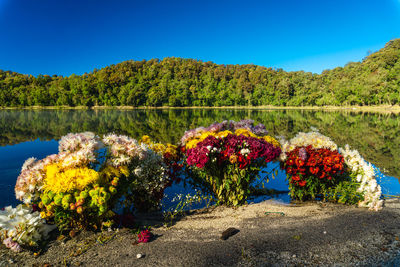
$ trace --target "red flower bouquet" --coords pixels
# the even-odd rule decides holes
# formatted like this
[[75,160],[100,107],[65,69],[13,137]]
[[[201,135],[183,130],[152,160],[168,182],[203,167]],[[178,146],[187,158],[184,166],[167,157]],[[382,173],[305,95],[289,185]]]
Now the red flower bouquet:
[[[194,184],[201,187],[205,191],[211,193],[217,198],[220,204],[232,205],[236,206],[244,203],[250,193],[249,187],[251,182],[257,178],[262,167],[279,157],[281,150],[278,142],[273,138],[269,136],[259,136],[255,134],[248,129],[242,128],[222,131],[207,131],[203,128],[202,134],[187,142],[185,151],[186,161],[186,171]],[[236,125],[232,123],[232,128]],[[214,123],[213,127],[217,128]]]
[[286,170],[288,176],[290,193],[292,198],[301,200],[314,199],[319,195],[324,196],[329,189],[339,183],[344,178],[343,174],[345,169],[344,160],[343,156],[336,150],[334,151],[324,148],[315,149],[310,145],[305,147],[297,147],[289,152],[285,153],[287,157],[286,161],[281,164],[281,167]]

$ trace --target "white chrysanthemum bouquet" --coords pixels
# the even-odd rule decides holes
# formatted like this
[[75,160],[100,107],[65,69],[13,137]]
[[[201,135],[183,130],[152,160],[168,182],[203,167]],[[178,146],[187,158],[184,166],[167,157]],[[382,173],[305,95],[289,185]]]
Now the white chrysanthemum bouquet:
[[54,226],[46,224],[45,220],[41,218],[38,211],[33,212],[32,208],[31,208],[21,204],[14,208],[10,207],[12,206],[5,207],[4,210],[0,210],[0,238],[6,246],[17,252],[21,249],[19,244],[23,245],[34,246],[41,240],[47,237],[48,233],[56,227]]

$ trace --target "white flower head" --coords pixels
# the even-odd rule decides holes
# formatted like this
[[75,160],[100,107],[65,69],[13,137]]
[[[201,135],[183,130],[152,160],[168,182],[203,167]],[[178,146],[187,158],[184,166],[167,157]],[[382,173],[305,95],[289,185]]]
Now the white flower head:
[[343,156],[346,164],[350,170],[355,176],[356,181],[360,183],[360,185],[357,191],[363,194],[364,200],[357,204],[361,207],[367,207],[371,210],[379,211],[383,206],[383,200],[380,200],[381,194],[381,188],[378,184],[375,176],[375,172],[372,165],[366,161],[364,159],[357,150],[351,150],[349,145],[346,145],[344,149],[342,147],[339,151]]

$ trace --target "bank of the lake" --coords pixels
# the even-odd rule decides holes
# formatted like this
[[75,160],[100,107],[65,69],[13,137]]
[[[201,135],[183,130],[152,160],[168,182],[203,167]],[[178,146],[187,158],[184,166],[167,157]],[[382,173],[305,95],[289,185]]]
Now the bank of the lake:
[[[286,205],[270,201],[244,206],[236,209],[220,207],[190,212],[177,220],[170,226],[163,225],[160,216],[138,216],[137,221],[147,225],[153,225],[152,231],[156,237],[150,243],[135,245],[135,235],[129,229],[99,233],[86,232],[68,240],[52,240],[42,254],[35,257],[30,250],[17,254],[3,247],[0,248],[0,266],[14,265],[23,266],[62,266],[66,265],[71,266],[268,266],[273,265],[284,266],[334,266],[397,266],[400,262],[400,200],[387,200],[384,210],[376,212],[361,208],[320,202]],[[221,233],[229,227],[237,228],[239,232],[225,240],[221,240]],[[145,256],[137,260],[138,253]]]
[[88,110],[90,109],[95,110],[116,109],[114,110],[157,109],[227,109],[262,110],[312,110],[333,111],[356,112],[363,112],[386,113],[400,113],[400,105],[388,105],[366,106],[295,106],[275,106],[270,105],[266,106],[220,106],[216,107],[210,106],[198,106],[182,107],[162,106],[158,107],[148,106],[137,106],[139,107],[131,106],[73,106],[34,106],[12,107],[0,107],[0,109],[7,110],[54,110]]

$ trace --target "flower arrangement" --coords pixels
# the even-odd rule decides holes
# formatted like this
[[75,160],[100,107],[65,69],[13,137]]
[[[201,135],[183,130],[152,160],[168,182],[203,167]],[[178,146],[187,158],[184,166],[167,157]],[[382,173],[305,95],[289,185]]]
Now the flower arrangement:
[[17,198],[28,204],[37,204],[40,210],[41,217],[56,224],[60,230],[85,228],[90,227],[96,228],[104,224],[109,226],[111,218],[116,214],[112,210],[122,209],[126,212],[132,212],[136,210],[144,211],[158,206],[162,197],[164,188],[169,184],[169,178],[162,156],[155,152],[147,145],[129,137],[110,134],[101,139],[93,133],[87,133],[69,134],[61,138],[59,145],[59,153],[49,156],[42,160],[28,159],[23,166],[15,188]]
[[[62,137],[59,143],[59,154],[51,155],[42,160],[36,161],[29,160],[25,163],[21,173],[18,178],[15,190],[18,198],[28,204],[37,204],[40,210],[41,217],[56,224],[62,230],[73,228],[82,228],[90,226],[96,227],[101,223],[105,216],[112,194],[103,186],[108,177],[106,172],[99,172],[99,163],[100,153],[97,151],[104,146],[99,137],[90,132],[71,134]],[[32,180],[36,181],[34,190],[26,192],[25,188],[20,185],[29,185]],[[116,172],[116,177],[121,176],[122,171]],[[35,178],[30,180],[27,177]],[[35,194],[31,197],[31,193]]]
[[267,132],[262,124],[255,126],[253,121],[249,120],[239,122],[229,121],[213,124],[207,128],[202,127],[186,132],[181,140],[185,158],[186,170],[194,185],[201,186],[203,190],[214,195],[218,200],[219,204],[233,205],[234,206],[243,204],[249,195],[250,191],[249,189],[251,182],[257,178],[262,167],[266,166],[267,163],[274,160],[280,155],[281,151],[278,141],[270,136],[266,136]]
[[344,169],[344,157],[337,152],[324,148],[315,148],[311,145],[298,147],[293,150],[287,152],[287,158],[283,166],[287,173],[289,180],[290,197],[301,200],[315,199],[317,195],[326,192],[327,189],[335,185],[343,179]]
[[101,143],[98,137],[89,131],[84,133],[76,134],[69,134],[61,138],[59,145],[59,153],[51,155],[42,160],[38,160],[34,158],[27,159],[23,165],[21,172],[17,180],[15,188],[16,198],[24,202],[25,204],[29,204],[38,199],[43,188],[46,172],[45,167],[46,167],[52,164],[60,164],[59,167],[64,170],[71,168],[82,166],[87,166],[96,161],[95,151],[101,147]]
[[109,149],[110,153],[107,162],[114,167],[126,166],[129,170],[129,176],[130,184],[126,187],[127,189],[122,206],[123,208],[128,210],[132,207],[141,212],[159,208],[160,202],[163,196],[164,189],[171,184],[170,179],[168,175],[167,166],[164,162],[162,154],[158,153],[150,148],[145,142],[140,143],[135,139],[125,136],[119,136],[111,134],[104,137],[104,142]]
[[372,166],[363,159],[357,151],[351,149],[347,146],[343,149],[338,149],[337,145],[328,137],[324,136],[318,132],[315,131],[307,133],[299,133],[289,141],[282,141],[281,168],[286,170],[289,183],[290,194],[293,199],[303,200],[312,199],[319,197],[327,200],[341,203],[356,204],[378,210],[382,205],[380,188],[377,184]]

